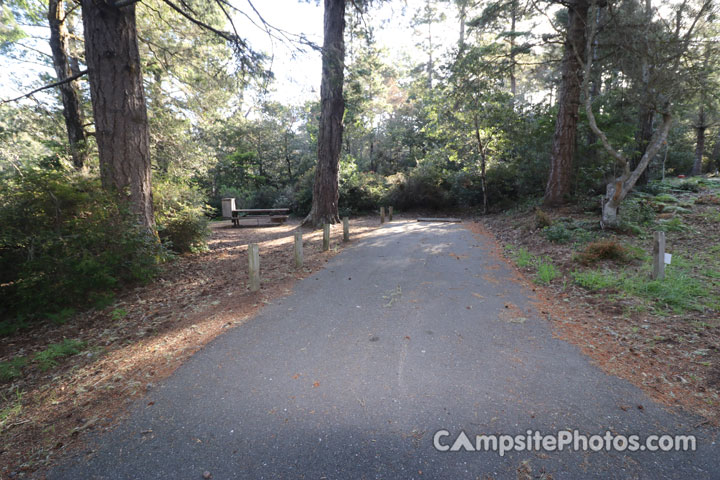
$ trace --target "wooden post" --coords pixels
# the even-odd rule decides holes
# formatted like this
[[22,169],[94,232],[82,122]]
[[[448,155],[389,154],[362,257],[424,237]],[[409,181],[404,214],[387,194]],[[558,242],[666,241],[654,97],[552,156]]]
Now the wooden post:
[[664,279],[665,273],[665,233],[661,231],[654,232],[653,257],[653,265],[652,280],[660,280]]
[[294,236],[294,255],[296,268],[301,268],[303,264],[303,249],[302,232],[296,232]]
[[349,234],[349,218],[344,216],[342,220],[343,224],[343,241],[347,242],[350,239]]
[[329,250],[330,240],[330,224],[325,223],[323,226],[323,240],[322,251],[327,251]]
[[260,273],[259,250],[258,244],[253,243],[248,246],[249,270],[249,282],[250,290],[254,292],[259,290],[260,286]]
[[393,219],[393,206],[389,206],[388,211],[388,220],[390,223]]
[[382,225],[385,221],[385,209],[386,208],[382,207],[380,209],[380,222]]

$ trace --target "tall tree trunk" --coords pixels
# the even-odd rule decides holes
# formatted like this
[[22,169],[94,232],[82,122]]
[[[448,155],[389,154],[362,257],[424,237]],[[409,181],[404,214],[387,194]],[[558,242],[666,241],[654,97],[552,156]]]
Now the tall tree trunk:
[[516,68],[515,37],[516,30],[517,10],[517,0],[512,0],[511,5],[511,14],[510,59],[511,63],[510,68],[510,86],[513,102],[516,95],[516,79],[515,72]]
[[720,168],[720,128],[710,155],[708,168],[711,173],[715,171]]
[[318,227],[325,223],[339,223],[338,203],[339,199],[339,159],[342,142],[344,105],[343,92],[345,46],[343,37],[345,25],[345,8],[346,0],[324,0],[324,37],[322,59],[321,100],[321,111],[318,138],[318,162],[316,167],[312,207],[303,224]]
[[[648,61],[647,55],[643,55],[641,69],[642,75],[641,79],[642,83],[642,91],[645,92],[646,97],[640,108],[638,120],[638,124],[635,137],[636,148],[636,152],[631,158],[631,168],[636,168],[648,146],[653,133],[654,128],[655,110],[648,105],[650,92],[649,91],[650,73],[651,67]],[[646,31],[644,48],[649,50],[649,34],[648,30],[652,23],[652,0],[645,0],[645,31]],[[649,168],[642,172],[637,182],[642,185],[646,184],[649,180]]]
[[486,168],[487,164],[486,157],[485,148],[480,135],[477,113],[473,115],[474,126],[476,139],[481,160],[481,185],[483,197],[483,214],[487,214],[488,208],[487,188],[486,181]]
[[[72,161],[75,168],[80,171],[84,166],[87,158],[86,147],[86,137],[83,125],[77,81],[73,81],[62,84],[58,87],[62,98],[63,112]],[[59,82],[72,76],[69,54],[69,36],[66,24],[66,14],[63,0],[49,0],[48,7],[48,16],[50,31],[50,45],[54,69]]]
[[702,162],[705,149],[705,135],[707,127],[706,122],[706,117],[704,107],[700,105],[700,110],[698,116],[698,123],[696,127],[696,146],[694,163],[691,172],[692,177],[702,174]]
[[459,0],[459,16],[460,26],[458,46],[460,53],[465,49],[465,35],[466,25],[467,7],[466,0]]
[[568,13],[568,24],[563,58],[561,66],[562,78],[558,96],[559,109],[553,141],[551,157],[551,168],[544,199],[545,205],[552,206],[561,204],[565,202],[570,193],[577,134],[578,112],[580,101],[586,34],[586,23],[588,15],[589,5],[588,0],[573,0],[569,2]]
[[428,90],[432,90],[433,82],[433,47],[432,26],[433,20],[432,11],[430,7],[430,0],[427,0],[426,5],[427,18],[428,34],[428,52],[427,75],[427,86]]
[[[592,101],[599,96],[601,89],[602,81],[600,68],[595,68],[591,71],[590,86],[590,96]],[[592,147],[598,141],[598,137],[592,129],[589,129],[587,133],[586,140],[588,147]],[[592,60],[594,66],[598,56],[598,41],[596,37],[592,43]],[[596,28],[598,28],[603,18],[604,7],[599,7],[595,16]],[[597,149],[592,148],[588,151],[587,155],[589,162],[587,163],[594,163],[597,159]]]
[[116,190],[121,196],[128,199],[132,210],[138,215],[140,222],[150,230],[154,231],[148,122],[137,41],[135,4],[117,8],[101,0],[82,0],[82,13],[84,26],[86,61],[88,69],[102,184],[107,188]]

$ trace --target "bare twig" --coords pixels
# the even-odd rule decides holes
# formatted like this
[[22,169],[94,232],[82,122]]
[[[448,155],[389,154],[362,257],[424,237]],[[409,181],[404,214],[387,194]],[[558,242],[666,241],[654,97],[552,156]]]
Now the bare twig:
[[81,77],[87,73],[87,70],[84,70],[76,74],[67,78],[38,88],[18,97],[6,100],[0,101],[0,105],[20,100],[24,98],[30,97],[36,93],[45,90],[59,86],[73,81]]

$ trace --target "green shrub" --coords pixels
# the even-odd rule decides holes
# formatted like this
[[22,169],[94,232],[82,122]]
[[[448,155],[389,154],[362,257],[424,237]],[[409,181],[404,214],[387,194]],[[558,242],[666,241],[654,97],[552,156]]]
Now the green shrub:
[[163,225],[159,226],[158,230],[160,237],[168,248],[179,253],[197,253],[207,249],[206,239],[209,235],[209,231],[208,227],[209,219],[192,211],[183,211],[173,217],[166,219]]
[[22,376],[22,371],[23,367],[27,364],[27,359],[24,357],[17,357],[11,360],[3,362],[0,362],[0,382],[6,382],[11,381]]
[[63,321],[67,315],[62,313],[64,307],[91,304],[123,283],[148,280],[155,273],[158,260],[164,253],[157,239],[137,223],[136,217],[116,201],[115,197],[102,188],[98,180],[74,173],[27,169],[22,176],[17,175],[0,184],[0,272],[0,318],[5,317],[0,329],[7,332],[30,321],[45,318],[48,313],[59,313],[58,321]]
[[527,249],[521,247],[517,250],[515,258],[516,263],[519,267],[524,268],[530,266],[534,262],[534,258]]
[[669,194],[660,194],[656,196],[655,196],[654,200],[657,202],[664,203],[678,203],[679,199]]
[[545,212],[538,208],[535,212],[535,223],[537,228],[541,228],[550,227],[552,224],[552,220],[549,215]]
[[685,180],[681,182],[680,183],[677,187],[680,190],[693,192],[697,193],[701,191],[701,187],[698,182],[693,181],[689,180]]
[[680,218],[675,217],[668,220],[663,220],[659,221],[657,225],[657,229],[662,231],[669,232],[680,232],[688,230],[688,227],[684,224]]
[[63,357],[75,355],[81,352],[85,346],[85,342],[74,339],[66,339],[61,342],[49,345],[46,349],[35,354],[34,359],[38,364],[40,370],[45,371],[58,365],[57,359]]
[[548,241],[555,243],[567,243],[572,240],[573,234],[563,223],[556,223],[556,224],[546,227],[542,229],[542,233]]
[[560,275],[558,271],[549,258],[545,257],[538,261],[537,266],[537,278],[541,283],[548,284],[552,282],[556,278]]
[[207,239],[210,233],[208,226],[211,208],[204,203],[202,194],[196,189],[185,184],[162,180],[155,182],[153,192],[156,221],[159,235],[166,247],[178,253],[196,253],[207,249]]
[[623,222],[646,226],[652,223],[655,219],[656,213],[650,202],[643,198],[633,197],[625,200],[622,205],[621,212],[621,217]]

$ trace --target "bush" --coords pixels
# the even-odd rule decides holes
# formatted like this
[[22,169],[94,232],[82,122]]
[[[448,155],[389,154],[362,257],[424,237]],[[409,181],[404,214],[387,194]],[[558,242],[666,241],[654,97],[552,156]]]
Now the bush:
[[65,306],[89,304],[108,296],[109,292],[123,283],[148,280],[155,273],[157,261],[165,253],[156,238],[138,224],[136,217],[116,202],[114,197],[102,189],[98,180],[83,175],[59,171],[29,170],[20,176],[11,177],[0,185],[0,264],[0,317],[20,316],[12,321],[7,319],[0,327],[6,333],[14,328],[27,325],[27,321],[42,318],[48,313],[61,312]]
[[390,189],[386,196],[386,202],[395,206],[399,209],[407,210],[419,207],[433,209],[439,209],[454,206],[456,202],[450,193],[450,186],[446,180],[448,172],[444,172],[439,166],[428,161],[411,170],[407,174],[399,173],[388,178]]
[[179,213],[174,217],[166,219],[165,223],[158,228],[159,235],[166,247],[178,253],[196,253],[207,250],[206,240],[209,235],[208,220],[205,216],[199,215],[192,211],[188,210]]
[[577,261],[586,265],[602,260],[625,261],[630,258],[630,254],[626,248],[614,240],[606,239],[589,243],[582,252],[577,257]]
[[572,232],[562,223],[559,223],[554,225],[548,226],[542,229],[542,233],[548,241],[555,243],[566,243],[570,242],[573,236]]
[[178,253],[196,253],[207,249],[206,241],[210,233],[208,226],[209,220],[208,216],[212,209],[204,203],[201,193],[196,189],[181,183],[175,183],[161,179],[155,183],[153,194],[158,233],[165,246]]
[[701,187],[698,182],[686,180],[683,181],[676,187],[680,190],[693,192],[697,193],[701,191]]
[[383,177],[371,172],[360,172],[351,156],[343,159],[340,165],[339,200],[339,210],[345,215],[375,211],[377,207],[381,204],[386,192]]
[[535,222],[537,228],[541,228],[550,227],[552,224],[552,220],[549,215],[540,209],[536,209],[535,216]]

